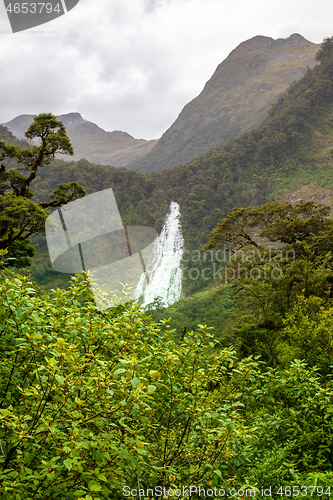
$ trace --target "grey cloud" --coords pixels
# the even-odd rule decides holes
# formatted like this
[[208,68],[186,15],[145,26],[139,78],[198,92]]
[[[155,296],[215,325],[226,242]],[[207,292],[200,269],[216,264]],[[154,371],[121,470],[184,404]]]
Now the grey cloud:
[[315,7],[306,5],[300,0],[295,0],[293,10],[297,15],[290,15],[287,0],[272,0],[269,10],[262,8],[264,0],[255,0],[251,3],[241,0],[236,4],[230,0],[132,0],[126,3],[115,0],[80,0],[79,4],[66,15],[45,26],[44,31],[35,29],[16,35],[10,34],[4,20],[0,18],[0,64],[3,70],[0,82],[2,101],[0,122],[8,121],[19,114],[49,111],[60,114],[78,110],[86,119],[94,121],[105,130],[123,130],[138,138],[157,138],[172,124],[185,104],[199,93],[218,65],[240,42],[259,33],[274,37],[289,36],[288,25],[312,41],[319,42],[326,36],[331,36],[330,14],[333,10],[331,0],[318,0]]

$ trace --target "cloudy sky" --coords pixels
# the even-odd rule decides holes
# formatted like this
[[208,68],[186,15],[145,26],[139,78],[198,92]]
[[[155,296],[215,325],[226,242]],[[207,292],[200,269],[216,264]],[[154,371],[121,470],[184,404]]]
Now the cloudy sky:
[[240,43],[256,35],[263,35],[275,38],[286,38],[294,33],[299,33],[312,42],[320,43],[325,37],[333,36],[333,0],[318,0],[310,2],[297,0],[81,0],[77,6],[65,15],[51,22],[29,30],[12,34],[2,0],[0,0],[0,93],[1,97],[0,122],[7,122],[19,114],[49,112],[60,114],[77,111],[106,130],[123,130],[138,138],[158,138],[174,121],[186,103],[198,95],[218,65]]

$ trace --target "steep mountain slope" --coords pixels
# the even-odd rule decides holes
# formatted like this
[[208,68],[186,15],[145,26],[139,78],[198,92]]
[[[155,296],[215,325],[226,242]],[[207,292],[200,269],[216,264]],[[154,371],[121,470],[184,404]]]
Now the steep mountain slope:
[[[156,140],[147,141],[142,139],[135,139],[127,133],[119,131],[107,132],[92,122],[86,120],[78,113],[70,113],[56,117],[64,123],[74,149],[74,154],[73,159],[77,160],[85,158],[92,162],[99,164],[111,164],[117,167],[126,166],[140,157],[148,153],[158,141]],[[35,115],[21,115],[4,124],[17,138],[24,139],[24,133],[27,129],[32,121]],[[69,157],[63,156],[67,161]]]
[[0,140],[4,141],[7,144],[14,145],[18,145],[22,147],[27,147],[27,143],[23,140],[20,140],[16,137],[13,134],[8,128],[2,125],[0,125]]
[[163,135],[151,152],[134,163],[129,167],[142,172],[157,171],[178,165],[206,152],[210,147],[214,147],[260,125],[267,115],[268,110],[282,92],[286,90],[292,82],[300,79],[310,67],[315,66],[315,55],[320,46],[308,41],[300,35],[294,34],[288,38],[275,40],[269,37],[257,36],[239,45],[217,68],[213,76],[206,84],[201,94],[186,105],[175,122]]
[[74,159],[85,158],[94,163],[112,165],[116,167],[126,166],[131,169],[131,163],[149,152],[156,144],[158,140],[153,140],[147,141],[143,139],[135,139],[126,132],[117,131],[105,132],[94,135],[84,135],[73,138],[72,143],[74,150]]

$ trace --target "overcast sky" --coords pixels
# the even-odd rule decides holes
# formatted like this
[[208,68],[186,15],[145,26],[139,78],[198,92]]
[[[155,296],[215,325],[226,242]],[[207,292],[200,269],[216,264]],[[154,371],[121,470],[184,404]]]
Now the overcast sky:
[[49,112],[60,114],[77,111],[106,130],[123,130],[138,138],[158,138],[175,120],[186,103],[198,95],[219,64],[240,43],[258,34],[276,38],[286,38],[295,33],[299,33],[312,42],[321,43],[324,37],[333,36],[333,4],[332,0],[224,0],[81,0],[77,6],[65,15],[39,27],[12,34],[2,0],[0,0],[0,93],[1,97],[0,122],[7,122],[19,114]]

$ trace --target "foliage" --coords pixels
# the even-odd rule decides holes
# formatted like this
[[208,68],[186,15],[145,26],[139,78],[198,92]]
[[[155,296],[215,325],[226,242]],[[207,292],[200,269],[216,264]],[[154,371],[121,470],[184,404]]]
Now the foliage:
[[[30,243],[29,237],[33,234],[43,230],[45,220],[48,215],[47,208],[60,206],[85,195],[85,190],[76,182],[60,185],[50,196],[54,201],[34,203],[31,199],[33,195],[30,189],[30,185],[36,178],[38,169],[50,164],[50,160],[56,153],[73,154],[73,150],[63,124],[56,119],[51,113],[36,116],[24,135],[31,141],[27,147],[23,147],[13,144],[8,144],[0,139],[1,161],[8,159],[15,159],[20,166],[16,168],[8,168],[2,163],[0,171],[0,249],[8,249],[8,255],[12,258],[16,258],[16,267],[30,265],[30,258],[35,252],[34,248]],[[26,172],[24,176],[21,171]]]
[[256,229],[260,231],[258,235],[263,238],[268,238],[270,242],[279,242],[289,245],[295,245],[296,242],[301,242],[312,235],[328,229],[331,225],[327,218],[331,208],[323,205],[318,207],[314,202],[306,201],[301,201],[295,204],[286,202],[282,203],[275,202],[266,204],[259,208],[255,209],[251,207],[239,209],[234,209],[225,219],[220,221],[205,248],[205,250],[217,247],[223,248],[228,244],[233,251],[254,247],[259,248],[261,244],[255,239],[256,233],[251,236],[251,229]]
[[235,309],[228,297],[224,297],[223,301],[216,301],[213,297],[216,289],[209,291],[195,294],[191,297],[180,300],[168,307],[167,307],[158,300],[146,307],[146,313],[150,315],[154,321],[159,321],[165,318],[169,318],[171,326],[176,332],[176,337],[179,338],[185,326],[187,331],[195,331],[198,324],[204,324],[211,328],[214,336],[220,340],[226,328],[228,315]]
[[222,282],[224,286],[221,291],[231,289],[238,306],[236,324],[231,336],[232,341],[237,345],[241,356],[260,355],[271,367],[280,363],[280,351],[284,341],[283,321],[298,301],[300,293],[306,297],[321,296],[329,301],[332,278],[332,220],[328,219],[329,207],[302,201],[293,205],[289,203],[271,203],[257,209],[251,208],[235,209],[225,219],[220,221],[205,249],[216,248],[226,248],[230,255],[230,261],[223,271]]
[[300,296],[293,309],[286,317],[284,332],[292,347],[289,347],[289,357],[304,359],[309,366],[316,366],[319,373],[326,375],[330,374],[332,370],[332,366],[333,340],[332,336],[333,328],[333,308],[327,305],[322,297],[308,297]]
[[253,484],[259,484],[264,488],[271,488],[273,498],[283,498],[289,495],[286,489],[285,495],[276,494],[280,486],[289,486],[296,496],[297,487],[302,487],[302,497],[309,498],[316,494],[323,495],[323,491],[320,487],[325,486],[326,494],[331,494],[327,488],[331,485],[332,477],[332,405],[331,401],[333,394],[331,384],[319,378],[316,369],[308,367],[302,361],[294,360],[289,368],[282,373],[272,369],[264,374],[261,386],[256,392],[256,403],[253,411],[248,413],[252,423],[257,427],[257,439],[249,451],[251,464],[251,468],[246,471],[246,479]]
[[0,292],[1,352],[0,376],[1,462],[1,497],[27,500],[50,497],[60,499],[121,498],[124,485],[146,487],[180,485],[188,485],[202,481],[215,484],[235,468],[234,461],[243,460],[239,447],[247,435],[251,439],[251,429],[247,429],[238,410],[242,406],[241,399],[247,400],[251,381],[256,382],[257,364],[250,359],[237,363],[231,349],[216,350],[211,336],[203,328],[195,336],[190,333],[179,346],[172,339],[172,332],[167,328],[162,329],[146,318],[137,306],[129,304],[102,312],[97,310],[86,282],[75,277],[70,291],[54,290],[52,296],[42,295],[30,279],[8,274],[2,277]]
[[324,38],[324,42],[321,47],[321,48],[317,54],[316,53],[316,58],[318,61],[322,61],[331,57],[333,52],[333,37],[329,37],[325,39]]
[[[272,498],[279,498],[278,487],[329,486],[332,479],[332,387],[327,372],[320,378],[317,369],[296,360],[285,370],[267,369],[263,363],[249,358],[238,360],[232,348],[221,348],[202,325],[194,335],[190,330],[177,344],[166,320],[156,324],[136,305],[129,303],[103,311],[96,309],[88,283],[83,276],[74,277],[69,291],[57,289],[45,296],[29,278],[5,271],[0,279],[0,494],[4,500],[63,499],[98,500],[105,498],[121,499],[130,490],[146,492],[148,488],[187,488],[191,485],[203,485],[207,488],[247,488],[260,492],[260,488],[273,488]],[[318,329],[312,347],[324,342],[320,336],[328,317],[314,298],[303,304],[287,319],[286,328],[292,337],[295,327]],[[310,310],[320,316],[320,323],[308,314]],[[307,495],[304,489],[302,497],[311,498],[311,489]],[[143,499],[152,495],[140,493]],[[199,498],[198,492],[191,497]]]

